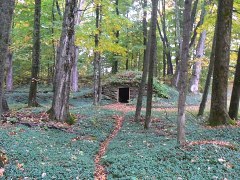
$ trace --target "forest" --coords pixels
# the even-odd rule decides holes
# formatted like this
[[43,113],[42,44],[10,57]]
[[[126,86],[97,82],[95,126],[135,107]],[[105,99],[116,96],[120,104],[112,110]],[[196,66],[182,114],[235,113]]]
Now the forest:
[[187,179],[202,180],[235,180],[240,179],[240,113],[239,109],[240,91],[240,0],[0,0],[0,179],[62,179],[85,179],[104,180],[108,179],[135,180],[168,180],[172,179],[183,180]]

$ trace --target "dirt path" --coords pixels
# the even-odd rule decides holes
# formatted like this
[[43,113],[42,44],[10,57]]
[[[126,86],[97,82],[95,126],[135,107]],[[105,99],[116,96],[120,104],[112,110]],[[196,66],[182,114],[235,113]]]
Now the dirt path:
[[107,173],[105,167],[100,163],[101,159],[104,155],[105,154],[107,149],[110,142],[118,133],[122,126],[124,119],[124,117],[122,116],[114,116],[114,118],[116,122],[114,130],[112,132],[105,141],[100,144],[100,148],[96,156],[94,161],[95,163],[95,168],[94,179],[97,180],[106,180],[107,178]]

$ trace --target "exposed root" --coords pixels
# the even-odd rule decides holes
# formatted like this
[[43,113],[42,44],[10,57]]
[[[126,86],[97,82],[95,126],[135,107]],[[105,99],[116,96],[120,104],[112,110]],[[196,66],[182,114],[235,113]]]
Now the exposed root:
[[122,126],[124,118],[119,116],[114,116],[115,121],[116,119],[116,123],[115,127],[113,131],[104,142],[101,143],[100,146],[99,150],[95,158],[95,168],[94,179],[97,180],[106,180],[107,178],[107,173],[104,166],[100,164],[101,159],[104,155],[105,154],[107,149],[110,142],[118,133]]

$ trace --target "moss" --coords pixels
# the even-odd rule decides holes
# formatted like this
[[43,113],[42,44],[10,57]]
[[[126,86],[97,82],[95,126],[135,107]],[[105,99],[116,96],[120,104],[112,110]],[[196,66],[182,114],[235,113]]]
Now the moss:
[[235,120],[229,119],[228,122],[229,125],[233,125],[233,126],[237,125],[237,122]]
[[73,114],[70,113],[68,119],[66,121],[67,124],[72,125],[76,123],[77,119],[77,117]]

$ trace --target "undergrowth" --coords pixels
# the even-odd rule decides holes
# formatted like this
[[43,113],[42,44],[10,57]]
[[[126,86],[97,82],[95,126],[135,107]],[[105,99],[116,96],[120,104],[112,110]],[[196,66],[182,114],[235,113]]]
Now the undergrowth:
[[[79,115],[79,118],[72,127],[73,131],[78,134],[64,132],[64,131],[54,129],[50,129],[46,127],[40,128],[41,127],[31,128],[20,125],[8,125],[0,127],[0,146],[6,153],[9,163],[4,167],[5,169],[4,175],[1,179],[68,179],[93,179],[94,169],[94,158],[99,148],[100,143],[110,134],[115,125],[115,121],[112,116],[119,113],[107,110],[102,110],[98,107],[93,107],[90,98],[82,98],[82,94],[80,92],[71,94],[70,107],[70,111],[72,115]],[[50,109],[51,101],[52,92],[46,92],[38,93],[39,101],[42,106],[37,108],[27,108],[27,92],[15,92],[8,96],[8,103],[14,112],[22,113],[26,113],[26,112],[35,114]],[[18,101],[22,108],[12,108],[20,105],[15,106]],[[87,89],[85,93],[89,93]]]
[[236,146],[236,150],[225,147],[214,145],[201,145],[191,146],[184,148],[179,148],[176,144],[176,113],[170,113],[167,115],[163,113],[154,113],[153,122],[150,130],[143,130],[143,125],[132,122],[133,116],[133,112],[126,117],[125,122],[121,131],[111,144],[102,162],[106,165],[109,173],[109,179],[194,179],[202,180],[207,179],[239,179],[240,165],[240,150],[239,152],[240,133],[239,128],[217,129],[207,129],[200,125],[198,121],[190,114],[187,115],[187,138],[189,141],[204,140],[218,140],[230,142]]
[[[200,145],[190,146],[183,148],[176,147],[176,126],[177,112],[153,112],[152,123],[151,128],[147,131],[143,129],[143,124],[133,122],[134,111],[127,114],[122,128],[116,137],[111,141],[107,152],[103,157],[101,163],[106,166],[108,174],[108,179],[147,179],[145,180],[154,179],[191,179],[195,180],[214,179],[239,179],[240,165],[240,133],[239,128],[232,127],[224,128],[206,128],[204,122],[200,119],[196,118],[194,110],[187,110],[186,133],[188,141],[216,140],[229,142],[235,146],[235,150],[227,147],[215,145]],[[9,162],[5,167],[3,179],[93,179],[94,167],[94,158],[99,148],[100,143],[104,141],[112,131],[115,123],[113,115],[123,115],[117,111],[104,110],[99,107],[93,107],[91,98],[83,98],[92,90],[87,88],[80,92],[70,94],[70,113],[79,118],[71,128],[78,134],[69,133],[59,130],[43,127],[29,128],[25,126],[19,125],[4,126],[0,127],[0,148],[5,151]],[[16,112],[30,112],[34,114],[48,110],[51,105],[52,92],[50,90],[38,92],[38,101],[43,106],[36,108],[26,108],[28,95],[27,90],[23,88],[18,91],[7,94],[9,106]],[[163,98],[155,97],[153,107],[176,107],[178,92],[170,87],[165,87],[162,91],[167,92],[169,98]],[[200,95],[188,95],[187,104],[192,105],[198,105]],[[109,101],[104,101],[103,104],[109,103]]]

